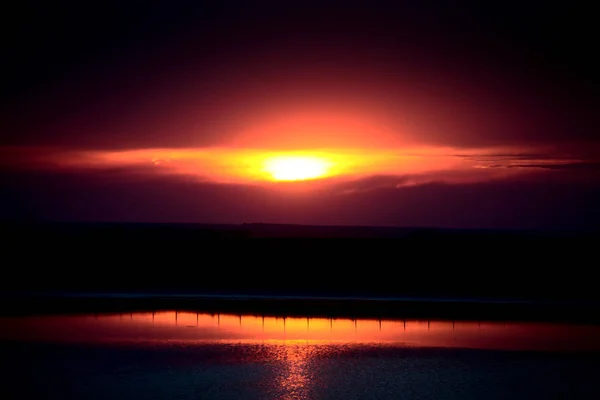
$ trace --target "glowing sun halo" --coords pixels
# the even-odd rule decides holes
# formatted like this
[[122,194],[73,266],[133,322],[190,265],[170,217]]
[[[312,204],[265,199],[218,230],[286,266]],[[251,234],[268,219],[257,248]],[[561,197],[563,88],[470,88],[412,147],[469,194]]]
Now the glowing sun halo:
[[273,179],[279,181],[293,181],[314,179],[327,176],[328,172],[332,165],[328,160],[319,157],[311,156],[276,156],[266,160],[264,164],[264,171]]

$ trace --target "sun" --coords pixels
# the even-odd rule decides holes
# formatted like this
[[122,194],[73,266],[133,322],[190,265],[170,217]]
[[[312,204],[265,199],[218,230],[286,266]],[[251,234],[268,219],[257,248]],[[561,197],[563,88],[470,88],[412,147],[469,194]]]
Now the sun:
[[264,162],[264,171],[273,179],[277,181],[294,181],[315,179],[324,177],[328,175],[333,163],[325,158],[314,156],[281,155],[268,158]]

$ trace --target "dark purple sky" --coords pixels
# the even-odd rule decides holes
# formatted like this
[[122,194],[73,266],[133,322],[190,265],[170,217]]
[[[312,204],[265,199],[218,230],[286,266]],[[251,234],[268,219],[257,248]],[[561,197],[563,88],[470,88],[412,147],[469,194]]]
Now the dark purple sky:
[[[500,228],[596,228],[600,220],[596,204],[600,204],[599,166],[598,65],[594,52],[597,30],[592,12],[573,2],[559,6],[544,2],[433,2],[429,1],[393,2],[241,2],[111,1],[59,2],[23,1],[5,15],[4,56],[9,70],[2,75],[0,165],[2,198],[0,217],[5,220],[138,221],[231,223],[258,222]],[[175,150],[190,149],[241,148],[334,148],[340,151],[361,150],[360,161],[391,148],[404,156],[417,149],[427,157],[409,166],[389,160],[375,168],[352,167],[362,174],[305,190],[301,183],[291,190],[244,181],[225,182],[221,165],[205,161],[192,164],[173,155]],[[139,156],[171,154],[174,166],[168,173],[137,161]]]

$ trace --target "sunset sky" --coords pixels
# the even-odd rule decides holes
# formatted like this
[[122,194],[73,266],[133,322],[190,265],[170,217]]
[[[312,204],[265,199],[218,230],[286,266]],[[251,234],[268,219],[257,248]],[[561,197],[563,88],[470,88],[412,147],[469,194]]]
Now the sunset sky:
[[600,222],[600,144],[598,110],[598,62],[594,53],[596,29],[591,12],[575,5],[517,2],[348,1],[344,2],[173,2],[93,1],[74,3],[59,0],[53,3],[24,1],[5,16],[4,58],[9,70],[2,75],[0,127],[0,216],[2,220],[237,223],[256,222],[307,224],[412,226],[467,228],[597,228]]

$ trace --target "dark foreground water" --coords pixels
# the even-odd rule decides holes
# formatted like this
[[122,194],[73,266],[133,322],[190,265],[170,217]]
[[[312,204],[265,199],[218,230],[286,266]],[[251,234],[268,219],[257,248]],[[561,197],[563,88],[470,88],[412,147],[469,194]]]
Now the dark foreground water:
[[476,399],[545,399],[600,398],[600,326],[521,323],[288,318],[171,312],[129,314],[40,316],[0,318],[0,399],[36,398],[89,399]]

